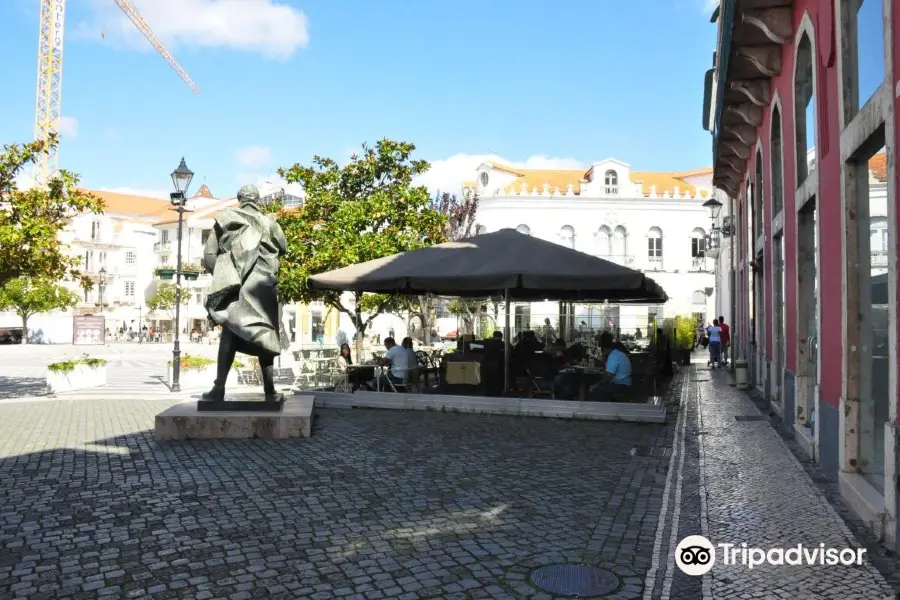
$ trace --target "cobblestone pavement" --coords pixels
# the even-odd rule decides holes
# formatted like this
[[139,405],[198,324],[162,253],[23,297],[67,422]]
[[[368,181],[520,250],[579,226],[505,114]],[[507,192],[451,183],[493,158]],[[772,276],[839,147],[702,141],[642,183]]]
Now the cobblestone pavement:
[[138,398],[128,400],[0,402],[0,598],[225,598],[399,599],[551,598],[528,583],[532,568],[570,561],[603,566],[620,578],[615,598],[638,598],[650,563],[670,458],[649,449],[671,446],[674,426],[398,411],[318,410],[312,439],[293,442],[244,441],[158,444],[152,439],[153,416],[171,402]]
[[672,417],[666,426],[419,412],[318,410],[312,439],[294,442],[241,441],[158,444],[152,439],[153,416],[172,402],[150,398],[0,403],[0,598],[188,598],[437,599],[553,599],[530,582],[537,567],[568,563],[596,565],[616,575],[619,584],[605,599],[841,598],[845,600],[895,597],[875,567],[761,566],[752,570],[720,561],[706,577],[688,577],[674,566],[675,545],[686,536],[701,534],[716,543],[745,543],[754,547],[859,547],[857,540],[766,420],[738,421],[734,416],[761,416],[747,395],[728,385],[728,373],[693,367],[678,375],[669,399]]
[[[730,543],[758,548],[789,548],[802,544],[807,548],[861,548],[860,543],[815,485],[765,416],[761,415],[748,395],[728,385],[729,376],[726,372],[696,369],[700,418],[688,418],[689,430],[696,428],[699,441],[701,509],[700,516],[703,535],[715,544]],[[716,564],[704,580],[704,596],[719,599],[762,597],[768,598],[865,600],[896,597],[878,570],[868,562],[861,566],[792,565],[762,565],[751,570],[742,565],[724,565],[719,551]],[[758,420],[737,420],[736,416],[750,417]]]

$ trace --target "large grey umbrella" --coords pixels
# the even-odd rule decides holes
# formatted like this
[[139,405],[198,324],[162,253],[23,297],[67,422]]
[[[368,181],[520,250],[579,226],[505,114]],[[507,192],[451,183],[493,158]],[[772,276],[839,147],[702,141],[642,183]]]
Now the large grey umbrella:
[[550,299],[570,301],[598,301],[664,303],[668,298],[660,286],[641,272],[507,228],[496,232],[398,254],[315,275],[309,279],[310,287],[314,289],[418,295],[430,294],[443,296],[486,297],[502,293],[505,298],[506,390],[509,384],[510,299],[523,301]]
[[570,301],[603,301],[661,303],[667,300],[665,292],[651,279],[640,272],[591,255],[509,229],[504,229],[496,232],[398,254],[315,275],[309,279],[311,288],[416,295],[430,294],[446,296],[481,297],[507,293],[510,299],[523,301],[550,299]]

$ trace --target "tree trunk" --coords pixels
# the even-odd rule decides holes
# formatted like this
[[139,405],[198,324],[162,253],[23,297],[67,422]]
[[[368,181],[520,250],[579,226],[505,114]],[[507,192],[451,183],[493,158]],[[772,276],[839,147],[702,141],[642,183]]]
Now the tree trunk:
[[357,364],[360,364],[363,352],[364,338],[365,332],[367,325],[362,318],[361,304],[362,294],[357,292],[355,294],[354,311],[353,315],[356,329],[355,342],[354,346],[356,353],[355,359]]
[[421,312],[420,316],[423,329],[423,345],[430,346],[431,342],[431,334],[433,318],[432,313],[434,308],[431,299],[427,297],[425,298],[420,297],[419,301]]
[[28,330],[27,325],[29,317],[27,316],[21,316],[23,329],[22,344],[28,344]]

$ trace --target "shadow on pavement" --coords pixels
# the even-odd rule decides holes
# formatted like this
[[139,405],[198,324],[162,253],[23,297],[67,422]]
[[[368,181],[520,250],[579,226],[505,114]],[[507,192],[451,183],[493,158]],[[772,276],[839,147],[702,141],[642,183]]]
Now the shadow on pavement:
[[46,380],[45,378],[29,377],[16,377],[0,376],[0,400],[43,395],[48,395]]
[[[538,562],[566,560],[565,552],[585,561],[585,547],[597,543],[592,561],[617,563],[636,579],[648,569],[668,459],[632,455],[634,444],[652,444],[667,433],[664,425],[384,411],[319,410],[311,439],[295,441],[252,440],[156,443],[152,431],[129,431],[103,440],[71,433],[52,440],[56,448],[0,458],[0,540],[6,547],[0,563],[0,596],[44,594],[48,597],[77,597],[105,586],[116,597],[165,592],[165,597],[219,597],[328,598],[379,591],[378,597],[401,597],[407,589],[421,597],[448,597],[468,589],[492,587],[514,598],[524,578],[507,579],[508,569]],[[55,407],[36,405],[28,412],[39,423],[59,409]],[[94,411],[98,405],[71,405]],[[54,553],[40,554],[50,544]]]

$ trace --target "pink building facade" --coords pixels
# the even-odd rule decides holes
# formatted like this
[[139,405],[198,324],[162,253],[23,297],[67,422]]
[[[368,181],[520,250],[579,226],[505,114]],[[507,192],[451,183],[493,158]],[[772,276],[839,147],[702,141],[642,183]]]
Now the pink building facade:
[[900,380],[898,376],[897,187],[895,114],[900,98],[900,53],[894,31],[900,36],[900,5],[888,0],[723,0],[715,15],[719,36],[714,67],[708,74],[706,112],[714,146],[714,184],[730,196],[728,231],[732,250],[719,266],[723,276],[732,277],[734,357],[747,362],[751,381],[811,458],[838,475],[844,500],[891,547],[897,548]]

